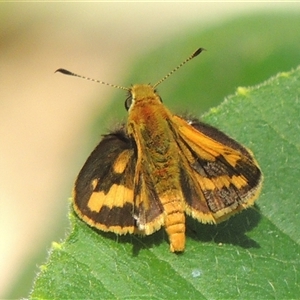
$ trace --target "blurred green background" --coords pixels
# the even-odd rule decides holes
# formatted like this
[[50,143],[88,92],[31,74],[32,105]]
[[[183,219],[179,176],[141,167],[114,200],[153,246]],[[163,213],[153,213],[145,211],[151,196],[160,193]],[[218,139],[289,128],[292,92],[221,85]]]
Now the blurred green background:
[[103,134],[117,122],[127,119],[124,104],[125,96],[122,91],[53,73],[59,67],[67,68],[77,73],[116,84],[128,86],[133,83],[155,83],[200,46],[206,48],[205,52],[174,74],[157,88],[166,106],[175,112],[189,112],[198,116],[222,101],[239,86],[255,85],[280,71],[287,71],[299,64],[300,42],[300,4],[287,3],[120,3],[0,3],[1,22],[1,66],[0,155],[1,159],[0,188],[1,197],[0,228],[0,298],[18,298],[27,296],[40,263],[45,261],[51,241],[63,239],[68,231],[68,199],[75,178],[85,159]]
[[[170,77],[157,88],[165,104],[175,112],[183,112],[187,110],[195,115],[199,116],[210,108],[223,101],[226,96],[235,93],[235,89],[240,86],[249,86],[258,84],[280,71],[287,71],[300,63],[300,43],[297,43],[300,34],[291,28],[300,25],[299,14],[273,13],[259,13],[232,18],[222,23],[204,29],[200,26],[194,26],[187,29],[188,35],[183,34],[167,42],[163,42],[156,48],[136,58],[128,72],[125,76],[124,85],[129,86],[134,83],[155,83],[199,47],[203,47],[207,50]],[[124,108],[122,95],[115,93],[114,101],[110,101],[106,113],[100,112],[98,119],[101,125],[110,121],[112,113],[119,119],[124,118]]]

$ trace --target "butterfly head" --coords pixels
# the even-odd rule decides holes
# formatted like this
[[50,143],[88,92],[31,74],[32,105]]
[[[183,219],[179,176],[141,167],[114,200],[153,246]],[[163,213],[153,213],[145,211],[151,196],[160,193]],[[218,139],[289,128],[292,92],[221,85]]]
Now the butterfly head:
[[134,105],[145,103],[145,104],[151,102],[161,103],[162,101],[160,97],[157,93],[154,87],[149,84],[137,84],[132,86],[129,90],[129,95],[126,100],[125,102],[125,106],[126,110],[130,110],[132,109]]

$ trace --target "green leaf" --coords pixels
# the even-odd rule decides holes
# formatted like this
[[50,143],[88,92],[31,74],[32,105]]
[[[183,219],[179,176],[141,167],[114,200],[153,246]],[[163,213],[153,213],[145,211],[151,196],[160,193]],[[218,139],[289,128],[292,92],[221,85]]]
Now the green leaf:
[[299,179],[300,175],[300,123],[299,119],[300,107],[300,67],[294,71],[283,73],[258,86],[251,88],[238,88],[236,95],[230,97],[203,117],[205,121],[218,127],[251,149],[260,165],[264,174],[264,183],[262,192],[256,206],[237,215],[217,226],[201,224],[192,219],[187,220],[187,236],[186,251],[180,255],[170,253],[166,237],[162,230],[148,237],[126,236],[119,237],[113,234],[96,232],[71,214],[73,229],[66,241],[60,244],[54,243],[47,263],[42,266],[31,295],[32,299],[50,298],[145,299],[269,299],[298,298],[300,287],[300,237],[299,233],[300,223]]

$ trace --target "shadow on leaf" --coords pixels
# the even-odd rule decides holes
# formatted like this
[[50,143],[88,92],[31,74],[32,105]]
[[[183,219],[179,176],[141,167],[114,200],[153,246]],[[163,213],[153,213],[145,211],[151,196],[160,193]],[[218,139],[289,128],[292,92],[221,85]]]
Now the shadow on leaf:
[[[251,248],[260,248],[259,244],[247,236],[246,233],[256,227],[261,217],[257,206],[246,210],[217,225],[203,224],[194,219],[187,217],[186,222],[186,236],[195,240],[200,242],[213,242],[217,244],[222,243],[236,245],[246,249]],[[148,236],[128,235],[119,235],[109,232],[103,232],[94,228],[90,228],[95,232],[105,238],[111,239],[118,243],[125,244],[132,244],[132,255],[137,256],[142,249],[149,249],[158,246],[164,241],[168,244],[168,238],[164,230],[162,229]]]
[[187,219],[187,228],[186,235],[192,239],[204,242],[214,242],[218,244],[220,243],[236,245],[246,249],[249,248],[260,248],[259,244],[247,236],[246,233],[250,231],[257,226],[261,217],[257,206],[253,206],[255,207],[246,210],[217,225],[202,224],[193,219],[189,217]]

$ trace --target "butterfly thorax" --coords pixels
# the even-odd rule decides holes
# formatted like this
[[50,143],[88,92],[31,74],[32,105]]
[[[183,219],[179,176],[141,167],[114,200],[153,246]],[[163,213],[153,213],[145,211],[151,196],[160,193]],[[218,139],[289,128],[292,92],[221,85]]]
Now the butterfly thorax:
[[153,179],[157,188],[162,192],[172,189],[179,189],[175,181],[176,173],[178,174],[178,151],[175,139],[172,121],[172,115],[169,110],[164,107],[160,98],[155,91],[150,85],[135,85],[132,89],[133,102],[130,108],[127,126],[128,135],[132,137],[136,143],[138,155],[138,160],[143,165],[143,169],[148,169],[150,175]]

